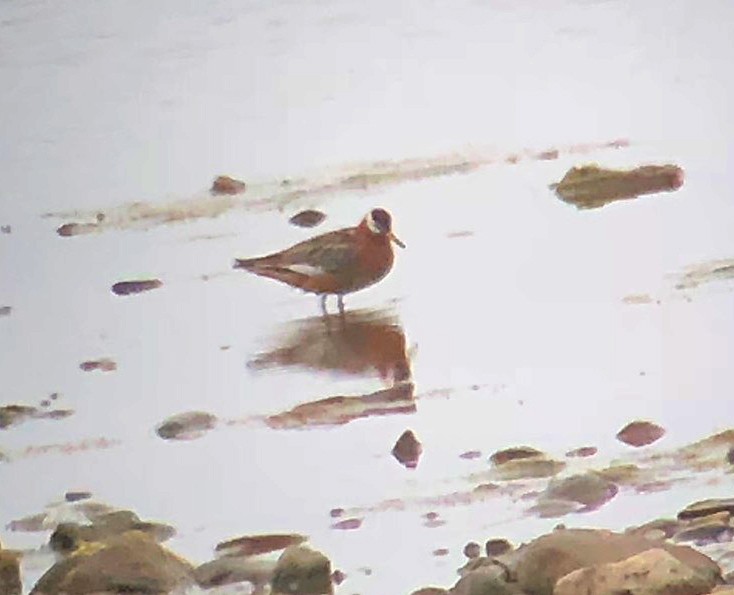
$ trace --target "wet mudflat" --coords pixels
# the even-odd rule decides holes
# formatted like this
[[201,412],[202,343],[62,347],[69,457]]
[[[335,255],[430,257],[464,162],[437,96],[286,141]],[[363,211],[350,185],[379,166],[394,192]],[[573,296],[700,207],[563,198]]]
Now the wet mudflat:
[[[727,68],[708,71],[731,54],[729,38],[718,26],[729,6],[721,1],[691,20],[684,2],[628,17],[624,3],[559,3],[545,19],[520,6],[437,6],[386,31],[380,24],[389,6],[301,7],[299,17],[279,8],[220,6],[221,19],[207,12],[155,12],[145,21],[163,23],[156,31],[121,18],[131,9],[112,3],[98,15],[77,4],[40,11],[31,3],[11,2],[1,25],[9,49],[0,65],[2,78],[19,82],[0,94],[4,129],[0,221],[1,282],[0,541],[5,550],[18,550],[26,592],[54,561],[42,544],[62,549],[111,538],[122,553],[136,546],[138,532],[186,559],[171,561],[170,584],[193,573],[200,585],[213,586],[234,578],[267,585],[281,548],[307,543],[330,558],[336,593],[406,593],[426,585],[452,586],[474,545],[505,538],[515,545],[551,531],[558,524],[619,530],[679,514],[692,502],[732,495],[732,394],[734,211],[730,197],[731,132],[720,116],[734,83]],[[347,298],[347,314],[321,318],[316,298],[231,268],[232,259],[271,252],[325,231],[354,225],[375,205],[389,209],[406,248],[381,284]],[[573,169],[594,164],[613,171],[674,164],[685,176],[646,192],[637,181],[588,209],[565,203],[551,187]],[[725,542],[709,553],[731,571],[729,517],[692,525],[687,512],[683,523],[664,528],[686,544]],[[259,56],[234,82],[225,66],[233,52]],[[381,49],[344,43],[378,31],[384,36]],[[523,30],[539,47],[519,45],[507,32]],[[672,58],[659,28],[676,35],[677,59]],[[242,565],[242,550],[265,557]],[[103,74],[123,62],[114,82]],[[45,109],[41,97],[54,97],[54,110]],[[84,525],[59,532],[61,521]],[[703,516],[732,512],[715,506]],[[92,493],[77,501],[68,492]]]

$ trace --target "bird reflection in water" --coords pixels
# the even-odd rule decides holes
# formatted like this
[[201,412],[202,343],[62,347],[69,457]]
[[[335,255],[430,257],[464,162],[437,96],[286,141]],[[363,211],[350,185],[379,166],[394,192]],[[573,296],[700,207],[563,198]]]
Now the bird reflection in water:
[[248,365],[251,369],[258,370],[274,368],[298,368],[349,376],[378,376],[386,387],[375,392],[356,396],[337,396],[301,404],[292,409],[266,418],[267,425],[274,428],[291,428],[343,424],[358,418],[399,413],[411,413],[415,411],[414,391],[409,353],[405,335],[397,317],[389,311],[362,310],[347,312],[341,315],[312,317],[290,323],[274,349],[256,356]]

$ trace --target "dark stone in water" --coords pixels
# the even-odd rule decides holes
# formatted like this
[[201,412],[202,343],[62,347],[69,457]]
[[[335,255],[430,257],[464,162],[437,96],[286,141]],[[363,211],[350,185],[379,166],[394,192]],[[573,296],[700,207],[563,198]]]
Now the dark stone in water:
[[236,538],[221,542],[215,548],[216,553],[220,555],[231,556],[252,556],[282,550],[292,545],[299,545],[306,541],[306,536],[298,534],[265,534],[261,535],[245,536]]
[[468,542],[464,547],[463,552],[466,557],[470,559],[478,558],[481,554],[481,547],[478,543],[474,542]]
[[12,311],[12,307],[10,306],[4,306],[0,307],[0,316],[8,316],[10,315]]
[[504,449],[496,452],[490,456],[490,462],[498,466],[514,460],[543,456],[542,452],[534,448],[526,446],[521,446]]
[[665,433],[665,429],[653,423],[645,421],[635,421],[630,423],[617,433],[617,439],[626,444],[636,447],[642,447],[653,443],[660,439]]
[[726,458],[727,462],[730,464],[734,465],[734,447],[731,447],[727,453]]
[[159,288],[163,285],[162,281],[155,279],[151,279],[147,280],[136,280],[116,282],[110,290],[117,295],[127,295],[139,293]]
[[326,216],[323,212],[315,210],[304,210],[294,215],[289,219],[289,223],[299,227],[310,228],[317,226],[325,220]]
[[217,419],[214,415],[205,412],[193,411],[175,415],[169,418],[157,427],[156,432],[161,438],[168,440],[189,440],[201,437],[207,431],[215,427]]
[[393,456],[402,464],[406,467],[412,469],[417,467],[422,451],[422,445],[411,430],[406,430],[397,441],[392,451]]
[[75,502],[91,498],[92,496],[91,492],[85,491],[70,491],[65,494],[65,500],[68,502]]
[[593,456],[597,454],[598,450],[595,446],[586,446],[584,447],[580,447],[567,452],[566,456],[570,458],[584,458]]
[[98,360],[91,360],[83,362],[79,366],[81,370],[86,371],[91,371],[98,370],[106,372],[117,370],[117,366],[116,362],[108,358],[103,358]]
[[241,193],[246,190],[246,183],[228,176],[221,175],[214,180],[210,191],[212,194],[225,195],[232,195]]

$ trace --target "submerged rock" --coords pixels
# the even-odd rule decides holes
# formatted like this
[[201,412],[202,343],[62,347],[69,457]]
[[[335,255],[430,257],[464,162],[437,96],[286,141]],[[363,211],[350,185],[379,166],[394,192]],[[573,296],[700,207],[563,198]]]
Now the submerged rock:
[[198,585],[204,589],[241,582],[250,582],[256,589],[265,587],[271,579],[276,565],[276,561],[256,557],[244,556],[227,556],[201,564],[194,571],[194,577]]
[[494,468],[493,473],[498,479],[507,480],[550,477],[555,475],[565,468],[566,463],[550,459],[543,453],[531,447],[522,446],[502,450],[494,453],[490,458]]
[[214,428],[217,422],[217,418],[213,415],[205,412],[194,411],[174,415],[170,417],[162,423],[156,429],[156,433],[162,438],[168,440],[191,440],[203,436],[205,432]]
[[684,173],[681,168],[673,165],[658,165],[643,166],[630,170],[616,170],[601,168],[595,164],[571,168],[560,182],[550,186],[563,201],[574,205],[580,209],[598,208],[615,201],[636,198],[641,195],[679,189],[684,181]]
[[219,195],[233,195],[245,192],[246,188],[245,182],[230,177],[225,175],[219,175],[213,182],[210,191],[212,194]]
[[12,404],[0,407],[0,429],[4,429],[11,426],[19,424],[29,419],[55,419],[53,420],[63,419],[73,414],[73,410],[65,410],[61,409],[55,410],[40,410],[36,407]]
[[288,547],[278,559],[271,582],[273,593],[281,595],[332,595],[333,591],[331,580],[331,562],[326,556],[303,545]]
[[690,567],[663,549],[651,549],[618,562],[602,564],[576,570],[558,580],[552,595],[610,595],[626,593],[641,595],[701,595],[709,593],[716,583],[714,577]]
[[162,286],[164,284],[158,279],[151,279],[147,280],[134,280],[117,282],[111,287],[112,292],[118,295],[126,295],[135,294],[156,289]]
[[10,315],[12,311],[12,307],[10,306],[0,306],[0,317],[4,316],[8,316]]
[[306,536],[299,534],[265,534],[261,535],[245,536],[236,538],[221,542],[216,546],[215,550],[218,555],[225,556],[252,556],[271,552],[284,549],[293,545],[299,545],[303,543],[307,540]]
[[595,510],[610,501],[618,492],[618,486],[603,476],[593,471],[584,473],[559,479],[551,480],[546,489],[541,495],[540,499],[559,500],[578,503],[583,506],[582,511]]
[[84,548],[55,564],[39,579],[32,591],[32,595],[83,595],[108,592],[117,593],[166,593],[193,583],[193,568],[190,564],[159,545],[147,535],[138,531],[130,531]]
[[99,370],[105,372],[114,371],[118,368],[116,362],[111,359],[107,358],[102,358],[98,360],[89,360],[81,363],[79,366],[82,371],[90,371]]
[[627,425],[616,434],[617,439],[626,444],[636,447],[642,447],[653,443],[660,439],[665,433],[665,429],[653,423],[645,421],[634,421]]
[[392,450],[392,454],[395,458],[399,462],[407,468],[412,469],[417,467],[422,451],[422,445],[411,430],[406,430],[398,439]]
[[521,459],[542,457],[546,456],[542,452],[532,447],[526,446],[521,446],[517,447],[513,447],[497,451],[490,456],[490,462],[494,465],[499,466],[514,460]]
[[326,218],[326,216],[323,212],[309,209],[300,212],[294,215],[289,219],[289,223],[296,226],[306,228],[311,228],[316,226],[323,222]]
[[566,452],[566,456],[570,458],[584,458],[593,456],[597,454],[598,450],[595,446],[583,446]]

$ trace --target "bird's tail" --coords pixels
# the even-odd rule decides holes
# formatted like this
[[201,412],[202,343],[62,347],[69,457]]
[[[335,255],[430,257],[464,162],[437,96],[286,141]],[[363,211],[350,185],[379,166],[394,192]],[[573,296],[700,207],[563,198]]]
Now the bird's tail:
[[233,263],[233,269],[242,269],[250,271],[254,270],[257,266],[260,259],[256,258],[246,259],[242,259],[236,258]]

